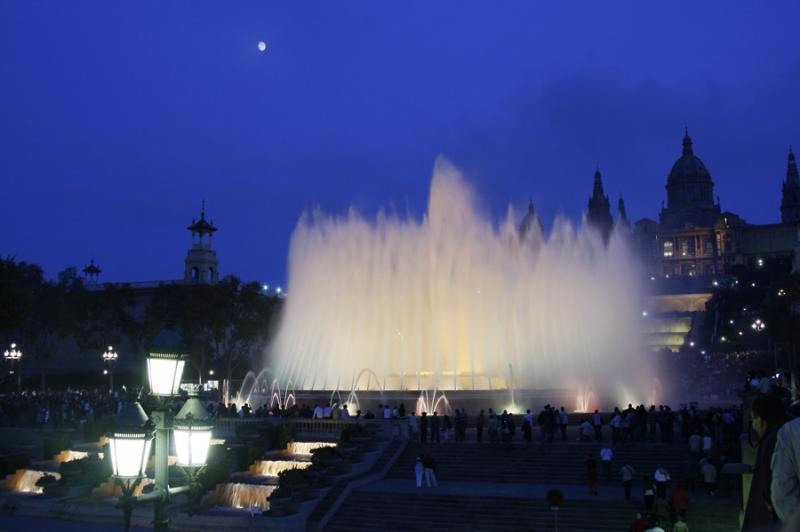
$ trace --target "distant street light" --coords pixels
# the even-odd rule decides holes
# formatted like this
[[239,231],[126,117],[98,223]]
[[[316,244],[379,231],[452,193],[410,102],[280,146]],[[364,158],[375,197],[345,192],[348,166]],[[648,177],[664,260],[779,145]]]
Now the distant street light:
[[112,346],[108,346],[107,350],[102,354],[102,358],[107,367],[104,371],[104,376],[105,374],[109,375],[109,389],[113,394],[114,387],[113,378],[112,363],[116,362],[118,358],[118,354],[114,350]]
[[751,328],[759,332],[764,330],[766,326],[765,321],[764,323],[761,319],[757,319],[751,324]]
[[[9,373],[14,375],[14,367],[20,363],[23,354],[21,350],[17,349],[16,343],[10,343],[10,349],[4,350],[4,359],[8,362],[11,367]],[[18,393],[21,392],[21,388],[22,384],[21,379],[21,373],[19,370],[17,373],[17,389]]]

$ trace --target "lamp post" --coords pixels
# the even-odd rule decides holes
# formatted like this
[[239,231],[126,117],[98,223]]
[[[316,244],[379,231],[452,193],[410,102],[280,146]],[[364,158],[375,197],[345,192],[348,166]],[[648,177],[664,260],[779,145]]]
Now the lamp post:
[[107,350],[103,352],[102,356],[103,360],[106,365],[106,370],[109,376],[109,388],[112,393],[114,389],[112,364],[118,360],[118,354],[114,350],[112,346],[108,346]]
[[[14,368],[19,362],[23,354],[21,350],[17,349],[16,343],[11,343],[9,349],[4,350],[4,359],[9,363],[11,367],[10,374],[14,374]],[[21,379],[21,372],[17,371],[17,392],[20,393],[22,384]]]
[[[124,510],[126,531],[130,529],[130,518],[134,505],[154,502],[154,530],[169,530],[169,500],[172,496],[193,491],[197,488],[197,476],[206,463],[213,425],[195,389],[174,419],[166,402],[179,394],[180,381],[185,363],[185,356],[171,353],[151,353],[147,359],[150,394],[159,398],[159,404],[148,419],[138,402],[130,402],[125,404],[115,419],[115,428],[109,435],[110,453],[114,475],[123,492],[119,505]],[[173,432],[179,464],[189,481],[185,486],[170,487],[168,465],[170,432]],[[135,489],[145,476],[145,469],[154,434],[155,442],[155,480],[153,492],[134,497]]]

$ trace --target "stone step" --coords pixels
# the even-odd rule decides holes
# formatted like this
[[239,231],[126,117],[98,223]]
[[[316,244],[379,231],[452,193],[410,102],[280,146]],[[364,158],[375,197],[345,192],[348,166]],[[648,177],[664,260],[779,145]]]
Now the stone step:
[[[412,475],[416,456],[423,453],[429,453],[436,459],[439,477],[449,480],[469,480],[489,482],[510,482],[533,483],[540,481],[567,483],[584,483],[586,478],[584,461],[588,453],[598,456],[600,446],[593,444],[579,445],[573,444],[533,445],[529,447],[518,445],[510,449],[480,444],[425,444],[413,443],[408,446],[387,475],[391,478],[408,478]],[[612,461],[610,478],[606,481],[601,464],[598,470],[599,482],[604,483],[619,483],[619,468],[627,462],[636,469],[638,479],[645,475],[652,476],[657,467],[665,467],[676,481],[683,476],[685,464],[690,458],[687,450],[679,447],[659,446],[625,446],[615,450],[615,455]]]
[[[552,530],[554,521],[553,511],[542,501],[518,497],[480,497],[390,492],[354,491],[326,528],[332,531],[357,530],[467,530],[476,531],[491,530],[500,532],[507,530]],[[627,530],[640,508],[637,504],[620,501],[567,500],[557,514],[560,530],[606,532]],[[702,503],[690,509],[689,522],[693,531],[717,532],[735,530],[738,516],[738,509],[734,504]]]

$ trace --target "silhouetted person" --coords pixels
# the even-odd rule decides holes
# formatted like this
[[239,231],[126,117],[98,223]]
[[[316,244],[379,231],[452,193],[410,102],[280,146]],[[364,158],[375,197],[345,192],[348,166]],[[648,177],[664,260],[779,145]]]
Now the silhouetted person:
[[422,412],[420,419],[420,439],[421,443],[426,443],[428,435],[428,418],[426,412]]
[[587,458],[584,463],[584,467],[585,466],[590,495],[598,495],[597,484],[597,461],[591,453],[589,453]]
[[643,495],[645,507],[645,511],[647,515],[652,514],[655,497],[655,490],[652,482],[648,476],[645,476],[643,480]]
[[633,481],[635,474],[635,469],[631,465],[626,463],[620,470],[624,491],[626,501],[630,501]]
[[778,430],[784,423],[784,407],[780,399],[772,395],[760,395],[752,402],[752,426],[759,438],[750,491],[745,511],[742,532],[758,529],[779,522],[772,505],[771,486],[773,473],[771,467],[771,462],[777,439]]
[[435,410],[430,422],[431,430],[431,443],[439,443],[441,434],[440,433],[440,417],[439,419],[438,414]]
[[592,417],[592,421],[595,433],[595,438],[598,442],[602,440],[602,416],[596,408]]
[[476,423],[476,434],[477,442],[482,442],[483,432],[484,428],[485,418],[484,410],[481,409],[478,416]]

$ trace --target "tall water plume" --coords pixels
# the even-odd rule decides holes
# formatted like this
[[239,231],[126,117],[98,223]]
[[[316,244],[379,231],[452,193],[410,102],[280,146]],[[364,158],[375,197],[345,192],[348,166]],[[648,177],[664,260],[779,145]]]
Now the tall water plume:
[[302,218],[291,239],[288,295],[280,329],[267,360],[285,386],[299,390],[410,390],[591,389],[593,393],[617,400],[647,398],[644,391],[650,384],[639,335],[640,306],[637,265],[623,235],[614,232],[606,246],[598,233],[588,227],[574,228],[567,220],[557,219],[548,238],[535,222],[523,237],[519,233],[512,209],[498,228],[478,212],[472,192],[452,165],[440,157],[434,168],[427,213],[421,221],[382,214],[372,223],[352,212],[340,219],[317,211]]

